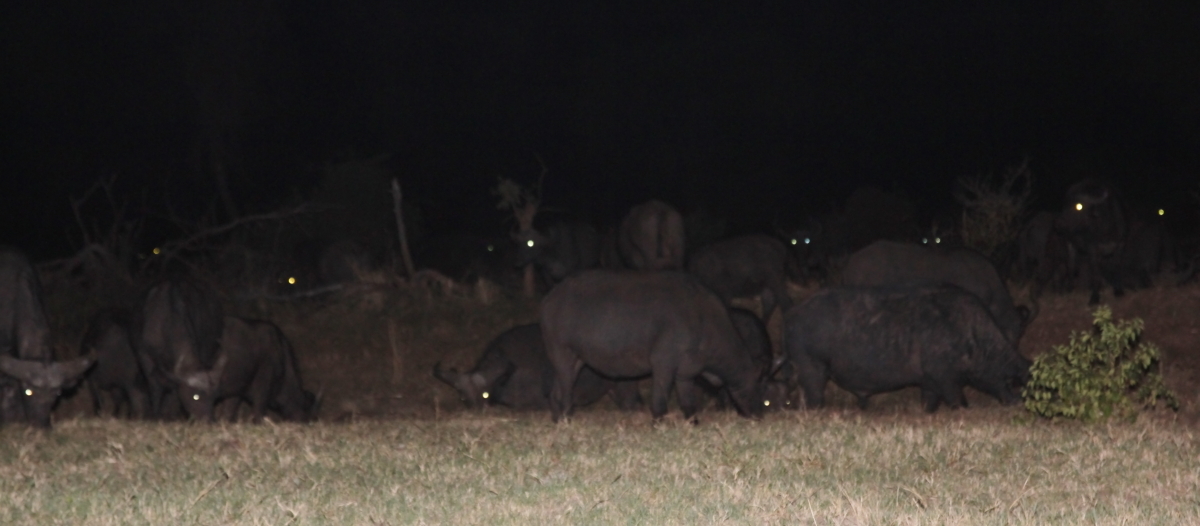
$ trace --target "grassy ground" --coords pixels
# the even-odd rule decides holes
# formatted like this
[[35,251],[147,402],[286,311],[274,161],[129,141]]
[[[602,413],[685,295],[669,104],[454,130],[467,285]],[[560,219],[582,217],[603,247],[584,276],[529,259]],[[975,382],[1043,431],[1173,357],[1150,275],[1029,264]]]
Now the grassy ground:
[[594,411],[578,414],[569,424],[555,425],[541,414],[459,413],[432,419],[397,419],[299,425],[200,425],[121,422],[107,419],[67,419],[47,435],[11,426],[0,430],[0,524],[532,524],[565,523],[691,524],[728,523],[833,524],[1200,524],[1200,446],[1192,428],[1164,415],[1095,427],[1030,420],[1016,408],[989,408],[924,415],[903,411],[778,412],[756,422],[721,413],[705,413],[698,427],[671,418],[654,425],[645,414]]

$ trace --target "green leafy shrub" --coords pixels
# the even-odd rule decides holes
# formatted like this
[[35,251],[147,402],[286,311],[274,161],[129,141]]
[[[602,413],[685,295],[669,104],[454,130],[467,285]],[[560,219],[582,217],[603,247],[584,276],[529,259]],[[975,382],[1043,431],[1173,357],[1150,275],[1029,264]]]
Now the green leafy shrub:
[[1178,409],[1178,400],[1165,385],[1158,367],[1160,352],[1155,345],[1139,341],[1144,326],[1141,319],[1113,321],[1112,311],[1106,306],[1101,306],[1094,313],[1094,331],[1073,333],[1067,346],[1054,346],[1052,351],[1036,358],[1031,368],[1031,378],[1023,392],[1026,409],[1038,415],[1048,417],[1058,416],[1091,422],[1114,415],[1126,417],[1134,416],[1140,409],[1154,407],[1160,400],[1173,409]]

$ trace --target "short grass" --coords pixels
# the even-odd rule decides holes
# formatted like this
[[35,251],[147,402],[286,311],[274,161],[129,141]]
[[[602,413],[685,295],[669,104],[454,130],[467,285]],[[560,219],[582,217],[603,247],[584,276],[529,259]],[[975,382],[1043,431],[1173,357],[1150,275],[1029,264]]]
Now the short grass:
[[0,524],[84,524],[700,524],[723,523],[822,524],[1200,524],[1200,448],[1194,429],[1167,414],[1145,416],[1139,421],[1090,426],[1031,419],[1017,408],[990,407],[925,415],[902,411],[835,410],[775,413],[755,422],[724,413],[704,412],[697,427],[670,417],[656,424],[646,414],[596,410],[578,414],[568,423],[555,425],[544,413],[460,412],[436,417],[290,425],[205,425],[117,421],[109,419],[67,419],[45,434],[13,425],[0,430]]

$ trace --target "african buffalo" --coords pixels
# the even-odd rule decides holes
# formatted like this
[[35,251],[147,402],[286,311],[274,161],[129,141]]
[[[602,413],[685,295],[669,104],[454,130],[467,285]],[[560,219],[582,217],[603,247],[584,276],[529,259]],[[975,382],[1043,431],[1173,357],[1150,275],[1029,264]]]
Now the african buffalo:
[[1015,343],[1019,341],[1025,326],[1034,316],[1025,309],[1016,307],[1007,287],[990,261],[980,253],[967,248],[930,249],[919,245],[889,241],[878,241],[852,254],[843,272],[843,284],[849,286],[869,286],[946,283],[958,286],[979,297],[989,310],[1005,336]]
[[0,248],[0,421],[21,421],[40,427],[49,427],[51,412],[63,389],[72,387],[92,364],[91,357],[59,362],[53,361],[48,320],[44,309],[40,281],[28,258],[18,250],[10,248]]
[[728,304],[732,298],[761,295],[763,321],[769,319],[777,304],[783,309],[791,307],[791,298],[787,295],[785,271],[786,249],[780,241],[767,235],[756,234],[733,238],[711,244],[697,251],[689,260],[687,269]]
[[522,231],[512,235],[517,244],[516,266],[522,267],[533,263],[539,269],[548,285],[552,285],[561,281],[570,274],[582,270],[596,267],[600,260],[600,236],[592,226],[582,223],[571,223],[559,221],[539,229],[536,228]]
[[[767,329],[762,320],[751,311],[731,306],[729,310],[730,319],[742,340],[746,351],[757,361],[758,366],[765,370],[779,366],[774,357]],[[789,407],[791,403],[786,382],[768,379],[763,396],[763,409],[781,409]],[[720,387],[719,379],[708,373],[702,375],[705,386],[717,392],[718,406],[724,408],[731,406],[728,392]]]
[[81,347],[81,353],[95,356],[96,364],[87,377],[87,384],[93,403],[94,414],[99,415],[101,411],[101,392],[106,393],[112,401],[112,415],[117,416],[123,407],[127,407],[129,418],[146,418],[149,404],[149,385],[139,363],[133,345],[129,312],[117,309],[106,309],[98,312],[90,319]]
[[1111,186],[1094,180],[1085,180],[1071,186],[1067,191],[1064,206],[1057,223],[1058,230],[1078,255],[1088,278],[1090,294],[1088,304],[1093,305],[1099,303],[1099,290],[1106,279],[1112,286],[1114,296],[1122,296],[1124,291],[1124,271],[1121,259],[1128,230],[1123,205]]
[[1070,290],[1074,276],[1074,267],[1070,249],[1061,233],[1056,229],[1057,215],[1043,211],[1034,215],[1021,231],[1018,238],[1018,251],[1017,268],[1019,274],[1032,280],[1030,298],[1038,298],[1046,287],[1061,292]]
[[969,385],[1011,405],[1021,400],[1012,387],[1028,380],[1030,361],[1018,354],[1015,343],[1004,335],[979,297],[953,285],[905,285],[888,287],[847,287],[821,290],[785,313],[785,348],[809,408],[823,407],[825,386],[829,379],[856,396],[860,407],[865,408],[870,395],[919,385],[925,410],[933,413],[943,401],[952,409],[965,405],[962,387]]
[[656,200],[652,200],[636,206],[631,209],[621,222],[618,234],[618,250],[627,268],[642,270],[674,270],[683,268],[685,253],[685,235],[683,218],[677,210],[669,204]]
[[172,395],[178,395],[177,380],[191,373],[212,369],[216,361],[218,341],[222,333],[224,320],[220,305],[208,290],[198,283],[184,279],[175,278],[159,281],[149,288],[140,307],[134,316],[134,342],[139,361],[150,387],[151,413],[157,417],[174,416],[176,407]]
[[[180,394],[187,412],[196,420],[212,420],[215,404],[229,398],[248,402],[252,408],[252,420],[261,421],[268,409],[278,412],[284,420],[307,421],[312,418],[315,401],[314,395],[303,389],[292,347],[280,329],[272,322],[225,316],[217,357],[212,368],[186,372],[178,377]],[[236,418],[236,409],[230,413],[231,419]]]
[[[501,334],[491,341],[471,371],[460,373],[453,369],[445,370],[435,364],[434,376],[454,387],[468,406],[475,408],[496,404],[520,410],[542,410],[550,408],[550,396],[554,373],[543,343],[540,324],[528,324],[515,327]],[[617,382],[603,378],[587,366],[580,370],[573,391],[573,405],[579,406],[590,405],[609,393],[621,409],[636,409],[642,405],[636,381]]]
[[691,276],[680,271],[652,272],[594,270],[583,272],[565,280],[545,297],[541,305],[541,325],[547,352],[555,372],[551,401],[552,415],[556,421],[570,414],[572,407],[572,390],[580,365],[588,365],[604,376],[620,379],[653,376],[651,414],[657,419],[666,413],[669,390],[674,384],[683,414],[690,419],[697,409],[695,380],[703,373],[711,373],[728,389],[739,412],[747,416],[760,414],[765,370],[745,347],[722,300]]

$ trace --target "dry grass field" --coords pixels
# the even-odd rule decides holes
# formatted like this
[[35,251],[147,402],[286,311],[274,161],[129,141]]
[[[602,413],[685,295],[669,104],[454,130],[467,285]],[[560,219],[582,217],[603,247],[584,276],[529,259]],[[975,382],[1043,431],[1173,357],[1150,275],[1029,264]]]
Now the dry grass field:
[[[645,413],[619,413],[606,402],[578,411],[569,424],[553,425],[548,415],[493,408],[480,413],[464,411],[452,389],[431,377],[433,363],[468,368],[488,340],[509,326],[536,319],[535,303],[493,296],[483,302],[476,292],[431,293],[382,288],[328,302],[229,305],[236,313],[275,320],[294,341],[306,383],[323,398],[319,422],[311,425],[154,423],[92,418],[85,390],[62,402],[49,435],[11,425],[0,431],[0,524],[469,524],[620,523],[653,524],[762,523],[797,524],[1200,524],[1200,446],[1196,440],[1200,287],[1140,290],[1110,303],[1117,318],[1143,317],[1146,338],[1163,348],[1165,377],[1184,405],[1178,413],[1163,411],[1124,421],[1093,425],[1040,420],[969,391],[970,409],[923,415],[915,389],[877,396],[865,413],[831,385],[831,409],[777,412],[755,421],[710,409],[700,414],[700,426],[687,425],[674,412],[657,424]],[[1091,316],[1083,293],[1043,298],[1039,315],[1022,342],[1022,351],[1030,357],[1066,341],[1069,331],[1088,329]]]

